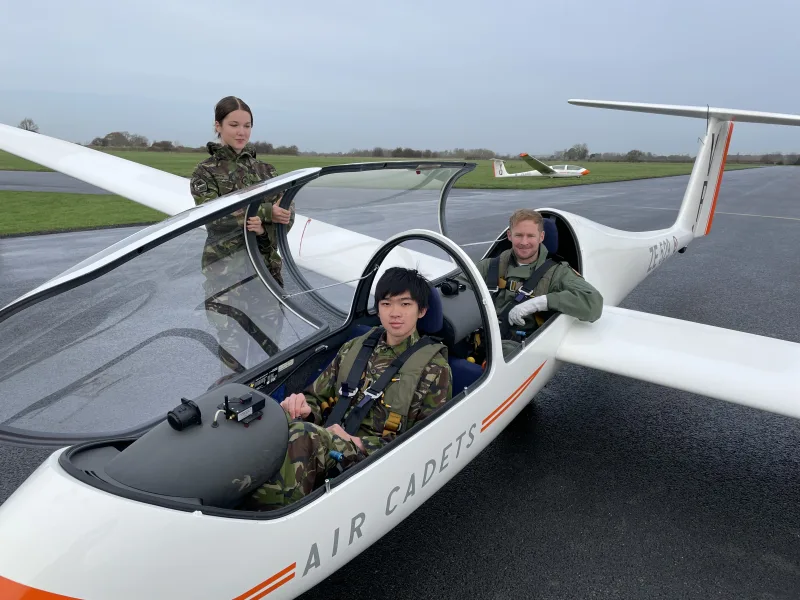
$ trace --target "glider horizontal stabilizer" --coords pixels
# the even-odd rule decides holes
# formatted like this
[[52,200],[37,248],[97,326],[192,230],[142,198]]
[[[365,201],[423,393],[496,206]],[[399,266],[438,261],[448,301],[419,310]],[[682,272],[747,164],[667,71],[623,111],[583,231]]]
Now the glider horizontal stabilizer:
[[691,106],[608,101],[573,99],[567,101],[574,105],[628,111],[706,119],[714,118],[724,121],[800,126],[800,116],[796,115],[702,106]]

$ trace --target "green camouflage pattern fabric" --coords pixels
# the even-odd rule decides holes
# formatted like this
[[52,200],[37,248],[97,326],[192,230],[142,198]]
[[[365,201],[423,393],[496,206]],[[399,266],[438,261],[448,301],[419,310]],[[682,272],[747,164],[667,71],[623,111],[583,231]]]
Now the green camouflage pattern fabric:
[[[217,332],[218,352],[223,377],[239,372],[266,358],[253,344],[257,344],[268,357],[274,355],[278,350],[273,340],[282,330],[283,316],[278,302],[268,297],[248,258],[243,231],[246,210],[242,209],[206,224],[207,236],[201,262],[204,277],[205,305],[207,318]],[[212,142],[207,145],[210,156],[196,167],[190,182],[191,193],[197,205],[201,204],[276,176],[277,172],[273,166],[256,159],[255,148],[249,143],[238,155],[228,146]],[[256,237],[259,249],[271,274],[282,287],[284,283],[281,273],[282,262],[277,250],[276,225],[272,223],[272,204],[280,201],[282,194],[265,199],[257,211],[264,225],[265,233]],[[294,224],[294,206],[292,202],[289,228]]]
[[217,354],[221,364],[221,377],[241,372],[277,353],[279,349],[274,340],[282,333],[284,317],[280,304],[269,292],[255,273],[245,250],[241,248],[232,254],[226,255],[211,263],[203,271],[205,278],[203,284],[205,301],[203,306],[209,323],[215,328],[218,345]]
[[[279,175],[274,166],[257,160],[254,146],[248,143],[238,156],[230,146],[209,142],[206,146],[211,156],[198,165],[192,175],[190,183],[191,194],[198,205]],[[208,239],[203,257],[203,267],[245,245],[242,233],[244,222],[244,209],[234,214],[225,216],[207,225]],[[277,250],[277,225],[272,222],[272,204],[281,201],[282,193],[264,200],[257,213],[264,225],[265,233],[257,238],[259,248],[271,274],[282,286],[284,282],[281,275],[282,262]],[[289,208],[291,214],[288,229],[292,228],[295,218],[294,201]]]
[[[325,429],[324,424],[328,414],[322,412],[321,402],[335,396],[338,370],[342,359],[353,347],[354,339],[344,344],[331,363],[303,393],[312,411],[306,421],[298,419],[290,421],[289,444],[283,465],[277,474],[259,488],[245,503],[243,508],[254,510],[269,510],[282,507],[300,499],[321,485],[333,470],[338,468],[336,461],[328,454],[333,450],[341,452],[343,457],[339,466],[346,469],[395,439],[397,434],[392,431],[383,436],[384,426],[390,411],[378,401],[373,404],[355,435],[360,438],[364,448],[364,453],[353,442],[345,440]],[[408,416],[408,429],[425,419],[452,398],[452,376],[448,361],[438,353],[424,369],[412,401]],[[365,380],[360,390],[366,389],[404,351],[420,339],[416,329],[407,339],[395,346],[388,346],[384,333],[369,359],[365,371]],[[354,407],[363,396],[361,391],[349,400]]]

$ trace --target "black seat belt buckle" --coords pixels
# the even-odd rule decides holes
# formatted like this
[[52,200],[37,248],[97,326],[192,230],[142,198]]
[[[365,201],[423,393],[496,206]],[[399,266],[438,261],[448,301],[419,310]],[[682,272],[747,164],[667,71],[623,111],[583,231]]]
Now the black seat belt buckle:
[[533,291],[528,291],[521,287],[515,297],[515,302],[521,302],[526,299],[530,299],[533,295]]
[[358,403],[358,407],[362,407],[368,401],[373,400],[377,400],[385,395],[383,391],[377,392],[373,390],[371,386],[364,391],[362,400]]

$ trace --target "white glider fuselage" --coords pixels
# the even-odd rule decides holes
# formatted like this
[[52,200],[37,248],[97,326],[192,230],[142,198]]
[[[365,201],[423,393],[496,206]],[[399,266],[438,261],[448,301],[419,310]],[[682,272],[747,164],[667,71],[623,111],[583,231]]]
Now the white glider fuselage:
[[[201,507],[195,512],[173,510],[124,499],[76,481],[57,463],[61,451],[55,452],[0,509],[0,534],[15,543],[0,545],[0,576],[42,590],[51,590],[68,598],[167,599],[178,597],[251,599],[270,589],[268,598],[294,598],[325,579],[394,528],[460,471],[498,435],[556,373],[562,364],[557,358],[559,347],[576,320],[560,314],[507,363],[503,360],[498,323],[489,323],[493,361],[481,383],[444,413],[380,459],[309,504],[284,517],[263,521],[206,515]],[[674,236],[682,243],[690,241],[690,233],[668,230],[625,237],[571,213],[559,212],[570,224],[580,242],[587,280],[596,282],[608,305],[616,304],[655,268],[649,247],[660,247],[656,267],[675,254]],[[224,564],[229,556],[250,557],[249,566],[234,577],[224,577]],[[200,576],[175,578],[175,570],[190,555],[192,570]],[[491,305],[491,298],[484,284],[478,291],[482,301]],[[430,232],[419,231],[420,236],[438,237],[442,243],[453,242]]]
[[[503,356],[499,326],[495,318],[484,324],[491,356],[483,375],[467,393],[453,389],[454,400],[422,426],[394,442],[393,448],[308,502],[278,517],[207,514],[205,510],[178,510],[119,497],[73,478],[58,462],[62,449],[52,454],[0,509],[0,538],[13,542],[0,544],[0,590],[39,590],[40,598],[210,598],[258,599],[293,598],[320,582],[392,530],[487,447],[567,361],[610,371],[627,368],[602,359],[602,355],[628,354],[635,347],[637,322],[647,325],[651,352],[662,352],[652,373],[640,369],[627,375],[799,417],[800,408],[785,399],[770,400],[771,390],[732,397],[740,377],[729,364],[715,365],[729,376],[729,387],[721,390],[713,378],[694,371],[671,382],[665,379],[686,368],[684,332],[699,333],[691,345],[733,363],[738,359],[715,342],[736,343],[723,330],[615,308],[635,287],[668,260],[710,231],[733,123],[712,117],[675,224],[662,230],[643,232],[621,231],[559,209],[541,208],[541,213],[558,220],[573,237],[582,275],[604,295],[604,314],[597,323],[582,323],[567,315],[556,315],[509,358]],[[464,250],[442,234],[418,229],[400,234],[384,242],[313,220],[308,224],[347,238],[351,254],[330,255],[330,248],[313,240],[306,246],[300,233],[307,218],[299,216],[289,239],[294,259],[311,269],[332,270],[339,282],[360,276],[364,257],[405,234],[437,243],[464,265],[480,304],[492,313],[492,296]],[[769,368],[778,385],[794,385],[800,365],[800,345],[779,342],[780,363]],[[389,255],[399,265],[422,258],[432,280],[453,271],[453,263],[405,250]],[[773,343],[752,335],[752,347]],[[237,568],[230,570],[230,557],[236,557]],[[187,568],[190,576],[175,577]]]

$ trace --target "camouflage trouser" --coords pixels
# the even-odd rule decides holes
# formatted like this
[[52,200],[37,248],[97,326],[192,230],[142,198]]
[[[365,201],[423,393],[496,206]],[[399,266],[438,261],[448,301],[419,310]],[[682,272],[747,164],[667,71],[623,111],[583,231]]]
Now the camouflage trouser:
[[[286,506],[300,499],[322,485],[328,476],[338,473],[338,464],[344,469],[363,460],[365,456],[354,443],[332,434],[325,428],[305,421],[295,420],[290,422],[288,448],[282,465],[279,471],[245,500],[240,508],[244,510],[272,510]],[[343,456],[339,463],[329,455],[330,451],[339,451]]]
[[269,257],[264,256],[269,272],[282,288],[284,287],[284,281],[282,275],[282,260],[276,251]]
[[242,371],[279,352],[278,339],[283,328],[284,315],[278,302],[264,286],[262,281],[250,270],[242,268],[229,268],[234,261],[221,259],[205,267],[204,274],[206,279],[203,285],[205,294],[204,306],[207,318],[216,331],[221,372],[222,376]]

